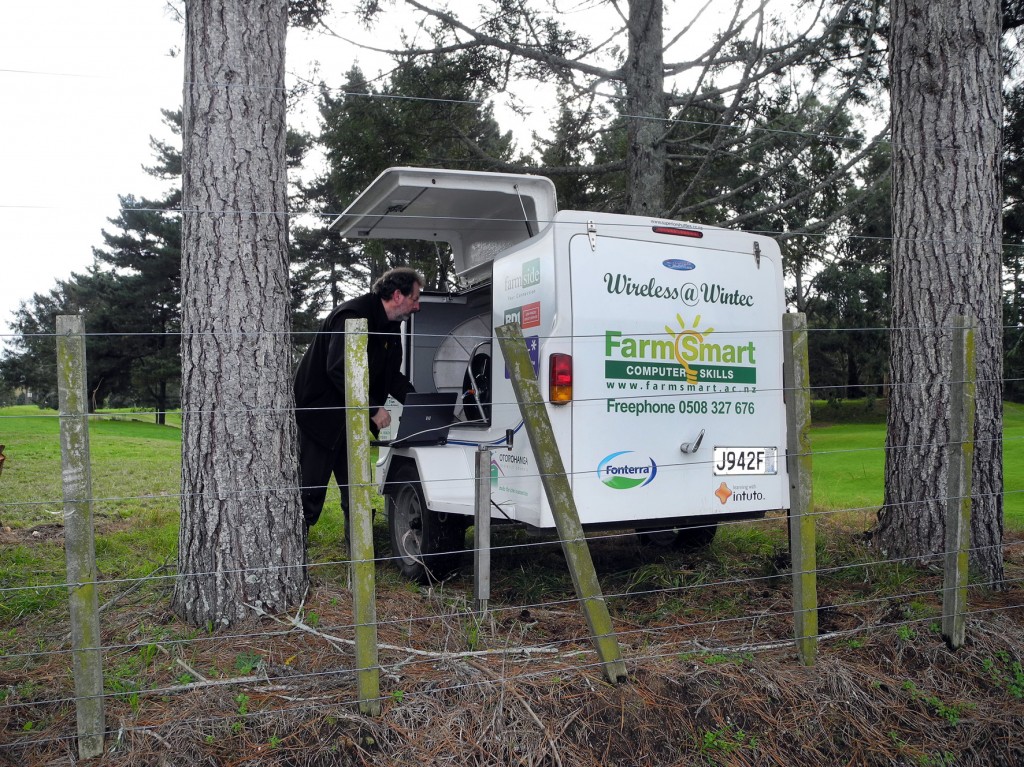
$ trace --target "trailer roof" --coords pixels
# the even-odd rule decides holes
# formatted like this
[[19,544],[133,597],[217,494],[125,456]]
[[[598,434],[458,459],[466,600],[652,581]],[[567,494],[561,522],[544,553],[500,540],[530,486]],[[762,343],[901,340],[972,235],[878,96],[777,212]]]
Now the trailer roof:
[[344,237],[368,239],[410,239],[445,242],[451,245],[456,272],[471,281],[474,273],[486,268],[498,253],[535,235],[551,221],[557,209],[553,182],[543,176],[439,169],[397,167],[383,171],[330,226],[336,226]]

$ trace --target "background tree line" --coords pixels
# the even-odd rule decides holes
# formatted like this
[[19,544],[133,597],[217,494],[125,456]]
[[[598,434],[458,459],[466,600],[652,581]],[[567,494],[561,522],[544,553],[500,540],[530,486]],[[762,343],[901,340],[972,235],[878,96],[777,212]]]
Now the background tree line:
[[[526,4],[503,6],[474,38],[452,45],[460,20],[416,2],[431,21],[435,46],[393,51],[397,65],[387,76],[371,79],[353,65],[337,88],[319,84],[320,135],[289,134],[289,166],[299,167],[307,150],[318,144],[327,161],[323,174],[293,191],[292,208],[323,216],[296,218],[291,235],[293,314],[298,343],[320,316],[394,263],[411,262],[423,269],[432,288],[445,288],[455,280],[447,254],[418,246],[344,243],[323,225],[386,166],[411,165],[546,173],[556,182],[560,207],[625,212],[631,208],[629,155],[638,131],[657,128],[652,145],[658,167],[656,195],[638,204],[669,216],[766,232],[783,241],[791,307],[807,313],[810,325],[812,378],[820,396],[857,397],[878,395],[886,378],[891,220],[888,144],[864,137],[856,117],[887,85],[882,60],[889,24],[883,13],[822,4],[832,14],[822,31],[768,39],[765,6],[744,17],[738,11],[706,54],[690,56],[690,63],[648,62],[642,66],[675,75],[695,69],[699,86],[685,93],[662,89],[657,113],[640,122],[632,115],[639,97],[597,99],[601,86],[619,97],[634,87],[627,69],[639,66],[637,50],[606,56],[601,66],[580,57],[598,46]],[[88,349],[93,405],[136,406],[161,412],[179,403],[180,257],[180,148],[154,139],[153,175],[168,181],[171,192],[153,200],[126,195],[88,270],[57,281],[52,291],[28,298],[15,313],[16,338],[0,360],[0,398],[9,403],[28,393],[41,405],[54,405],[53,318],[59,313],[85,313],[92,338]],[[1007,77],[1004,143],[1005,321],[1006,397],[1024,399],[1024,357],[1022,289],[1024,266],[1022,195],[1024,152],[1024,86]],[[536,136],[529,149],[518,148],[494,116],[489,98],[519,77],[558,84],[549,138]],[[660,2],[629,3],[633,49],[660,32]],[[304,4],[302,23],[326,25],[321,4]],[[1019,25],[1014,3],[1004,3],[1004,28]],[[384,10],[381,3],[364,3],[362,11],[371,20]],[[179,133],[180,112],[164,112],[165,123]],[[737,84],[719,72],[742,61]],[[1016,68],[1015,51],[1006,50],[1008,76]]]
[[[423,270],[431,287],[442,289],[454,283],[451,264],[445,253],[415,245],[342,242],[325,224],[386,166],[407,165],[552,173],[562,207],[623,211],[624,169],[613,161],[626,138],[623,121],[596,109],[578,114],[564,97],[553,115],[551,138],[536,138],[530,152],[520,151],[486,105],[488,94],[473,56],[437,54],[403,61],[376,87],[356,66],[348,71],[340,88],[320,87],[321,128],[319,136],[289,134],[289,164],[297,168],[308,150],[318,142],[327,162],[323,174],[293,191],[292,206],[321,216],[295,220],[291,240],[293,315],[298,344],[327,310],[364,289],[368,281],[393,264],[411,262]],[[782,88],[765,107],[764,128],[735,138],[733,148],[684,153],[681,146],[700,144],[701,120],[683,120],[673,126],[668,196],[689,199],[687,219],[722,224],[730,216],[748,215],[741,226],[781,237],[786,258],[790,306],[809,315],[812,379],[821,397],[870,397],[880,394],[886,378],[890,239],[889,150],[879,142],[860,164],[837,173],[847,157],[865,145],[847,109],[828,136],[805,139],[830,108],[812,98],[793,109],[794,94]],[[44,407],[56,404],[53,320],[58,314],[84,313],[90,334],[88,367],[93,406],[134,406],[162,413],[180,402],[180,148],[154,139],[153,175],[168,181],[171,191],[157,199],[122,196],[122,208],[103,232],[91,268],[59,280],[47,294],[35,294],[15,311],[16,338],[0,360],[0,399],[7,404],[30,398]],[[1004,140],[1005,326],[1006,398],[1024,402],[1024,249],[1024,178],[1024,85],[1007,90]],[[790,157],[787,173],[756,178],[773,153]],[[699,164],[715,167],[698,189],[685,189]],[[840,236],[793,231],[825,219]],[[166,111],[163,120],[175,134],[180,131],[180,112]],[[793,205],[778,205],[812,186],[820,188]],[[722,198],[741,187],[747,192],[729,203]],[[754,152],[741,151],[742,141],[760,142]]]

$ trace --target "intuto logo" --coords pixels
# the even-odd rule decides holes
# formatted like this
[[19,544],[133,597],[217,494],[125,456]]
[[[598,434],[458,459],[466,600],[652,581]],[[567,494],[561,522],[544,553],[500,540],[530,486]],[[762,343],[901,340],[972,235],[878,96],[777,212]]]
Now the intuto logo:
[[653,481],[657,472],[657,466],[653,458],[642,459],[638,460],[633,451],[620,451],[611,454],[602,459],[597,468],[597,476],[604,484],[613,489],[620,490],[632,489],[646,485]]
[[714,494],[718,497],[722,505],[725,505],[733,494],[725,482],[722,482]]

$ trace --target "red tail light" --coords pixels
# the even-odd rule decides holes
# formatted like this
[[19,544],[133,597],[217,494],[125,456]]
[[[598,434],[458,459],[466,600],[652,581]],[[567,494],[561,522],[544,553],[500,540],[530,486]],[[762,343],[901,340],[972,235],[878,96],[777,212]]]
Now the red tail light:
[[694,238],[702,238],[703,234],[700,230],[688,230],[675,227],[655,226],[651,228],[655,233]]
[[572,357],[567,354],[556,353],[549,356],[549,401],[553,404],[566,404],[572,400],[572,386],[573,382]]

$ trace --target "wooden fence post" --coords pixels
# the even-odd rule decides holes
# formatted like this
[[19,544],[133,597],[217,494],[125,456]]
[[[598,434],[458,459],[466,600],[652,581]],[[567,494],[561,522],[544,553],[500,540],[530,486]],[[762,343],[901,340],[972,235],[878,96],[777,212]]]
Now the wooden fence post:
[[103,674],[97,586],[89,443],[88,410],[84,322],[80,316],[61,315],[56,318],[57,346],[57,364],[64,505],[64,527],[67,581],[69,585],[69,597],[79,758],[88,759],[102,755],[104,747],[104,719]]
[[607,607],[601,589],[547,412],[519,324],[509,323],[494,329],[509,371],[512,384],[538,464],[538,469],[554,518],[570,573],[606,677],[613,684],[626,680],[627,673]]
[[964,644],[965,637],[972,501],[971,494],[974,447],[976,365],[975,352],[975,327],[973,319],[960,316],[953,321],[949,380],[950,390],[950,421],[945,528],[945,556],[944,569],[942,635],[950,649],[957,649]]
[[818,626],[816,576],[816,530],[813,508],[812,460],[809,433],[811,418],[806,315],[799,313],[783,315],[784,343],[784,379],[787,425],[787,464],[790,488],[789,535],[793,583],[794,631],[798,655],[804,665],[813,666],[816,661]]
[[372,524],[371,479],[369,468],[370,448],[367,432],[368,396],[367,326],[366,319],[350,319],[345,322],[346,342],[345,371],[346,393],[346,420],[349,478],[349,530],[350,579],[353,599],[353,614],[355,625],[355,659],[360,712],[377,717],[381,711],[375,594],[375,561]]
[[491,573],[491,558],[490,515],[491,487],[490,483],[491,473],[491,450],[485,445],[481,445],[475,455],[475,508],[474,531],[474,586],[475,610],[480,614],[486,613],[490,597]]

